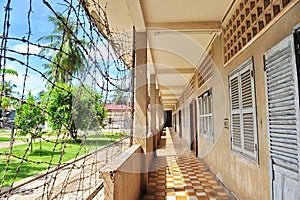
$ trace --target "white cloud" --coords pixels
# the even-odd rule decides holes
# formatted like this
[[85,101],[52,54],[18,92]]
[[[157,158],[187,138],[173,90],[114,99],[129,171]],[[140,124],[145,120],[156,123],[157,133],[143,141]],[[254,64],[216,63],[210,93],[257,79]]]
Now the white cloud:
[[28,45],[24,43],[25,44],[18,44],[14,46],[13,47],[12,49],[21,53],[28,53],[28,52],[31,54],[38,54],[41,50],[41,48],[37,46],[33,45],[30,44],[29,47],[29,52],[28,50]]
[[[25,91],[25,95],[27,95],[28,91],[31,90],[33,95],[35,95],[39,93],[40,91],[45,90],[45,81],[41,76],[41,75],[31,70],[29,70],[26,78]],[[20,93],[21,96],[23,89],[24,85],[25,73],[25,67],[18,66],[8,63],[6,66],[7,69],[13,69],[17,71],[18,72],[18,76],[15,76],[10,74],[6,74],[5,77],[5,81],[10,81],[18,87],[13,90]]]
[[109,61],[109,62],[113,61],[117,59],[117,57],[113,49],[109,44],[109,46],[105,46],[103,43],[96,48],[92,49],[87,58],[90,59],[94,60],[95,59],[99,61],[102,61],[102,58],[105,62]]

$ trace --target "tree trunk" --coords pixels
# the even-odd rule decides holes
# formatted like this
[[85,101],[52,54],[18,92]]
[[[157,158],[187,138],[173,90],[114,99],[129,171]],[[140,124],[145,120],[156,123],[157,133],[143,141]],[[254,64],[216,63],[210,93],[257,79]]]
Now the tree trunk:
[[39,139],[40,145],[40,149],[42,149],[42,145],[41,136]]
[[30,137],[30,144],[31,152],[33,152],[33,139],[34,138]]

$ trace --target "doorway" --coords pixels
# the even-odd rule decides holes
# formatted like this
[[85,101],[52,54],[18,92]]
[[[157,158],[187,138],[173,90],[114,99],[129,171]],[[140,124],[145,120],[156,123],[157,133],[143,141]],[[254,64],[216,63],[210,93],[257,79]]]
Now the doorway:
[[172,127],[172,111],[165,111],[166,113],[165,126],[163,127]]
[[182,113],[180,109],[179,114],[179,135],[181,139],[182,137]]
[[197,130],[196,115],[197,117],[196,108],[196,101],[194,100],[190,103],[189,107],[190,111],[190,128],[191,150],[197,158],[198,155],[198,143]]

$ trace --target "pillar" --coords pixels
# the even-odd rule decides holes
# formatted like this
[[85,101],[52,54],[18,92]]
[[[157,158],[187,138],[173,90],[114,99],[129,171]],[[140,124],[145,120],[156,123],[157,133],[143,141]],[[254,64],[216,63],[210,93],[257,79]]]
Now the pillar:
[[148,107],[147,102],[148,93],[147,72],[147,32],[136,32],[136,60],[135,77],[136,87],[135,100],[134,123],[134,128],[133,135],[135,144],[140,144],[142,148],[144,155],[144,159],[141,160],[142,164],[143,171],[140,173],[143,173],[142,178],[141,188],[144,193],[147,191],[148,176],[149,162],[147,157],[147,153],[149,150],[148,137],[148,115],[147,111]]
[[135,143],[141,144],[143,151],[147,152],[146,142],[147,134],[148,121],[147,120],[147,95],[148,97],[147,90],[147,37],[146,32],[136,32],[136,68],[135,73],[136,71],[135,78],[136,83],[135,106],[135,113],[134,133]]
[[160,110],[162,107],[160,104],[159,93],[159,89],[156,89],[155,92],[156,93],[155,97],[156,109],[157,107],[156,112],[156,133],[157,131],[156,136],[157,144],[159,144],[161,130],[160,117],[161,117],[160,114]]
[[150,126],[151,134],[153,141],[153,151],[154,153],[157,148],[157,138],[156,121],[156,86],[156,76],[157,75],[154,74],[150,75],[150,98],[151,112],[150,119],[151,117]]

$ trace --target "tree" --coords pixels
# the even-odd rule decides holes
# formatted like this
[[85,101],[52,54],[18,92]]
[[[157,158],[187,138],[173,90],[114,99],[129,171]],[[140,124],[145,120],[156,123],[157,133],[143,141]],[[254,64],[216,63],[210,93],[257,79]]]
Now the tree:
[[[12,97],[13,94],[18,94],[18,92],[16,92],[15,93],[14,88],[18,87],[14,84],[13,84],[11,80],[7,81],[3,80],[5,81],[1,83],[1,89],[0,87],[1,97],[2,97],[0,103],[1,108],[0,113],[0,118],[4,117],[8,109],[11,105],[11,104],[15,103],[14,99]],[[1,69],[0,72],[0,77],[4,76],[7,74],[18,76],[18,72],[12,69]],[[4,125],[5,121],[3,121],[3,125]],[[2,119],[4,120],[4,118]]]
[[77,38],[78,32],[78,27],[76,23],[70,18],[66,18],[59,12],[57,17],[49,16],[49,21],[54,24],[54,29],[50,35],[44,36],[38,39],[38,41],[44,41],[50,44],[46,47],[41,50],[40,54],[44,56],[48,54],[55,49],[57,49],[51,57],[51,62],[44,65],[47,70],[44,74],[52,81],[70,83],[73,75],[77,75],[82,69],[82,66],[86,61],[82,45],[86,45],[86,42]]
[[116,90],[115,90],[113,95],[112,96],[112,103],[116,105],[122,105],[126,104],[124,105],[128,104],[128,96],[126,96],[126,93],[128,93],[127,91],[123,91],[120,86],[117,86]]
[[[15,84],[13,84],[11,80],[7,81],[3,80],[5,81],[1,84],[1,88],[0,88],[2,95],[8,96],[14,93],[18,93],[12,90],[17,87]],[[0,77],[1,77],[6,74],[15,75],[13,76],[18,76],[18,75],[17,71],[16,71],[12,69],[1,69],[0,72]]]
[[101,96],[88,87],[84,87],[84,89],[70,86],[65,83],[60,83],[57,87],[52,88],[54,89],[49,90],[47,99],[48,101],[47,109],[49,126],[55,130],[60,130],[67,131],[69,135],[72,139],[77,140],[78,134],[77,136],[78,129],[86,130],[91,129],[98,129],[104,126],[103,122],[106,117],[106,112],[102,100]]
[[72,118],[72,100],[73,88],[72,86],[68,86],[67,83],[62,83],[58,84],[57,82],[57,87],[55,87],[49,90],[47,96],[47,121],[49,122],[49,126],[54,130],[67,130],[70,136],[75,140],[77,139],[77,131],[76,129],[74,120]]
[[30,91],[27,98],[25,102],[19,102],[17,105],[16,111],[15,124],[19,130],[18,129],[18,134],[24,136],[30,134],[31,153],[33,150],[33,145],[32,147],[33,140],[40,137],[42,133],[41,129],[39,125],[44,123],[45,122],[45,118],[43,114],[42,115],[43,112],[41,108],[41,105],[37,103]]
[[97,93],[87,86],[82,86],[80,87],[75,87],[74,93],[73,104],[73,119],[75,120],[76,126],[78,129],[85,130],[99,129],[99,127],[103,127],[105,126],[103,122],[106,117],[106,112],[104,103],[102,101],[102,97]]

